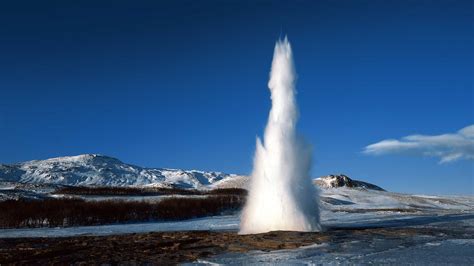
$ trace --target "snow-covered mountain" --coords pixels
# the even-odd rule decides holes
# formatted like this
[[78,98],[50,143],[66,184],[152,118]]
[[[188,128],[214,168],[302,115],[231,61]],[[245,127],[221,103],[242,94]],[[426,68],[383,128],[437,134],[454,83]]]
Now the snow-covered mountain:
[[[158,168],[146,168],[124,163],[115,158],[96,154],[86,154],[82,155],[53,158],[45,160],[37,160],[13,164],[0,164],[0,183],[6,185],[10,182],[29,184],[66,185],[79,186],[145,186],[191,188],[196,189],[231,188],[248,188],[249,176],[204,171]],[[351,179],[345,175],[340,175],[329,175],[315,179],[314,183],[322,188],[336,188],[340,187],[379,190],[384,190],[376,185]]]
[[356,188],[369,189],[374,190],[385,191],[385,190],[378,186],[366,182],[355,180],[354,180],[343,174],[339,174],[341,175],[331,175],[320,177],[314,180],[315,184],[322,188],[340,188],[338,187]]
[[200,189],[208,187],[217,182],[238,177],[237,175],[227,174],[219,172],[207,172],[195,170],[186,170],[159,168],[146,168],[124,163],[117,159],[106,156],[93,154],[53,158],[45,160],[37,160],[14,164],[0,164],[0,182],[15,182],[35,184],[52,184],[82,186],[147,186],[193,188]]

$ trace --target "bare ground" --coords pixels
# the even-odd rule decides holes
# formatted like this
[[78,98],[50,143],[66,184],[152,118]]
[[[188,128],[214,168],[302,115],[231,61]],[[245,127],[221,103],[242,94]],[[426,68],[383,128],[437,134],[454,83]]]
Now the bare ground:
[[367,243],[377,238],[401,241],[405,245],[410,245],[410,238],[421,235],[436,238],[468,238],[472,239],[474,235],[463,230],[443,229],[435,227],[427,228],[397,227],[389,228],[330,228],[321,233],[309,233],[280,231],[254,235],[239,235],[235,232],[190,231],[184,232],[158,232],[142,234],[134,234],[110,236],[89,236],[58,238],[28,238],[0,239],[0,264],[69,264],[87,265],[110,264],[127,264],[170,265],[186,262],[190,262],[224,253],[242,253],[254,250],[268,251],[283,249],[292,249],[307,245],[327,243],[343,243],[350,240],[357,239]]

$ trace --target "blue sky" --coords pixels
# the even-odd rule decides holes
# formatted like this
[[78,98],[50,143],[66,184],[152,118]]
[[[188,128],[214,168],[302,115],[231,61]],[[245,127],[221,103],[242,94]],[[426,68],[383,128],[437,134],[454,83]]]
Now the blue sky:
[[314,146],[313,176],[344,172],[354,178],[369,181],[392,191],[433,194],[474,194],[474,167],[472,159],[465,158],[442,164],[439,157],[424,156],[424,150],[374,155],[363,153],[366,146],[388,139],[397,139],[416,134],[431,135],[452,134],[474,123],[473,63],[474,59],[473,9],[471,1],[300,1],[296,2],[244,1],[112,1],[68,3],[61,1],[17,1],[0,5],[0,162],[6,163],[85,153],[106,154],[140,166],[212,170],[245,174],[251,171],[256,135],[262,136],[270,105],[267,83],[275,40],[287,34],[294,50],[299,105],[301,113],[299,129]]

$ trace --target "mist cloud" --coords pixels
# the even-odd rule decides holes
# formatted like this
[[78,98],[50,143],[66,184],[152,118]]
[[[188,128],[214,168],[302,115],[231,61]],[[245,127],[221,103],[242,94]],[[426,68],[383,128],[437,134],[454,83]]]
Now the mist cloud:
[[369,145],[364,148],[363,153],[371,155],[400,154],[406,154],[439,158],[441,163],[446,163],[461,160],[474,160],[474,124],[461,129],[454,133],[449,133],[438,135],[412,135],[404,137],[399,140],[395,139],[388,139]]

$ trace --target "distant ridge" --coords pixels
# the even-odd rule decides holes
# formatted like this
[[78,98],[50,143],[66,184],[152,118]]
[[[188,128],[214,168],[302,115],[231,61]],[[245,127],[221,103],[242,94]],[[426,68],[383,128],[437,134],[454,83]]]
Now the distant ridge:
[[[0,182],[10,182],[30,184],[68,185],[73,186],[115,186],[119,187],[132,186],[170,187],[196,189],[231,188],[247,188],[250,178],[249,176],[210,171],[188,170],[161,168],[147,168],[125,163],[115,158],[98,154],[83,154],[83,155],[59,157],[43,160],[36,160],[12,164],[0,164]],[[314,179],[314,184],[322,188],[336,188],[341,187],[370,189],[384,191],[384,189],[369,183],[352,179],[345,175],[329,175]]]
[[320,177],[314,180],[314,183],[323,188],[337,188],[341,187],[356,188],[361,188],[382,191],[386,191],[380,187],[373,184],[361,181],[355,180],[354,180],[343,174],[339,174],[341,175],[331,175]]
[[49,184],[83,186],[147,186],[172,187],[202,189],[207,187],[218,181],[230,178],[237,177],[235,175],[218,172],[209,172],[194,170],[187,170],[160,168],[146,168],[124,163],[115,158],[97,154],[86,154],[82,155],[52,158],[45,160],[36,160],[13,164],[0,164],[0,181],[15,182],[37,184]]

